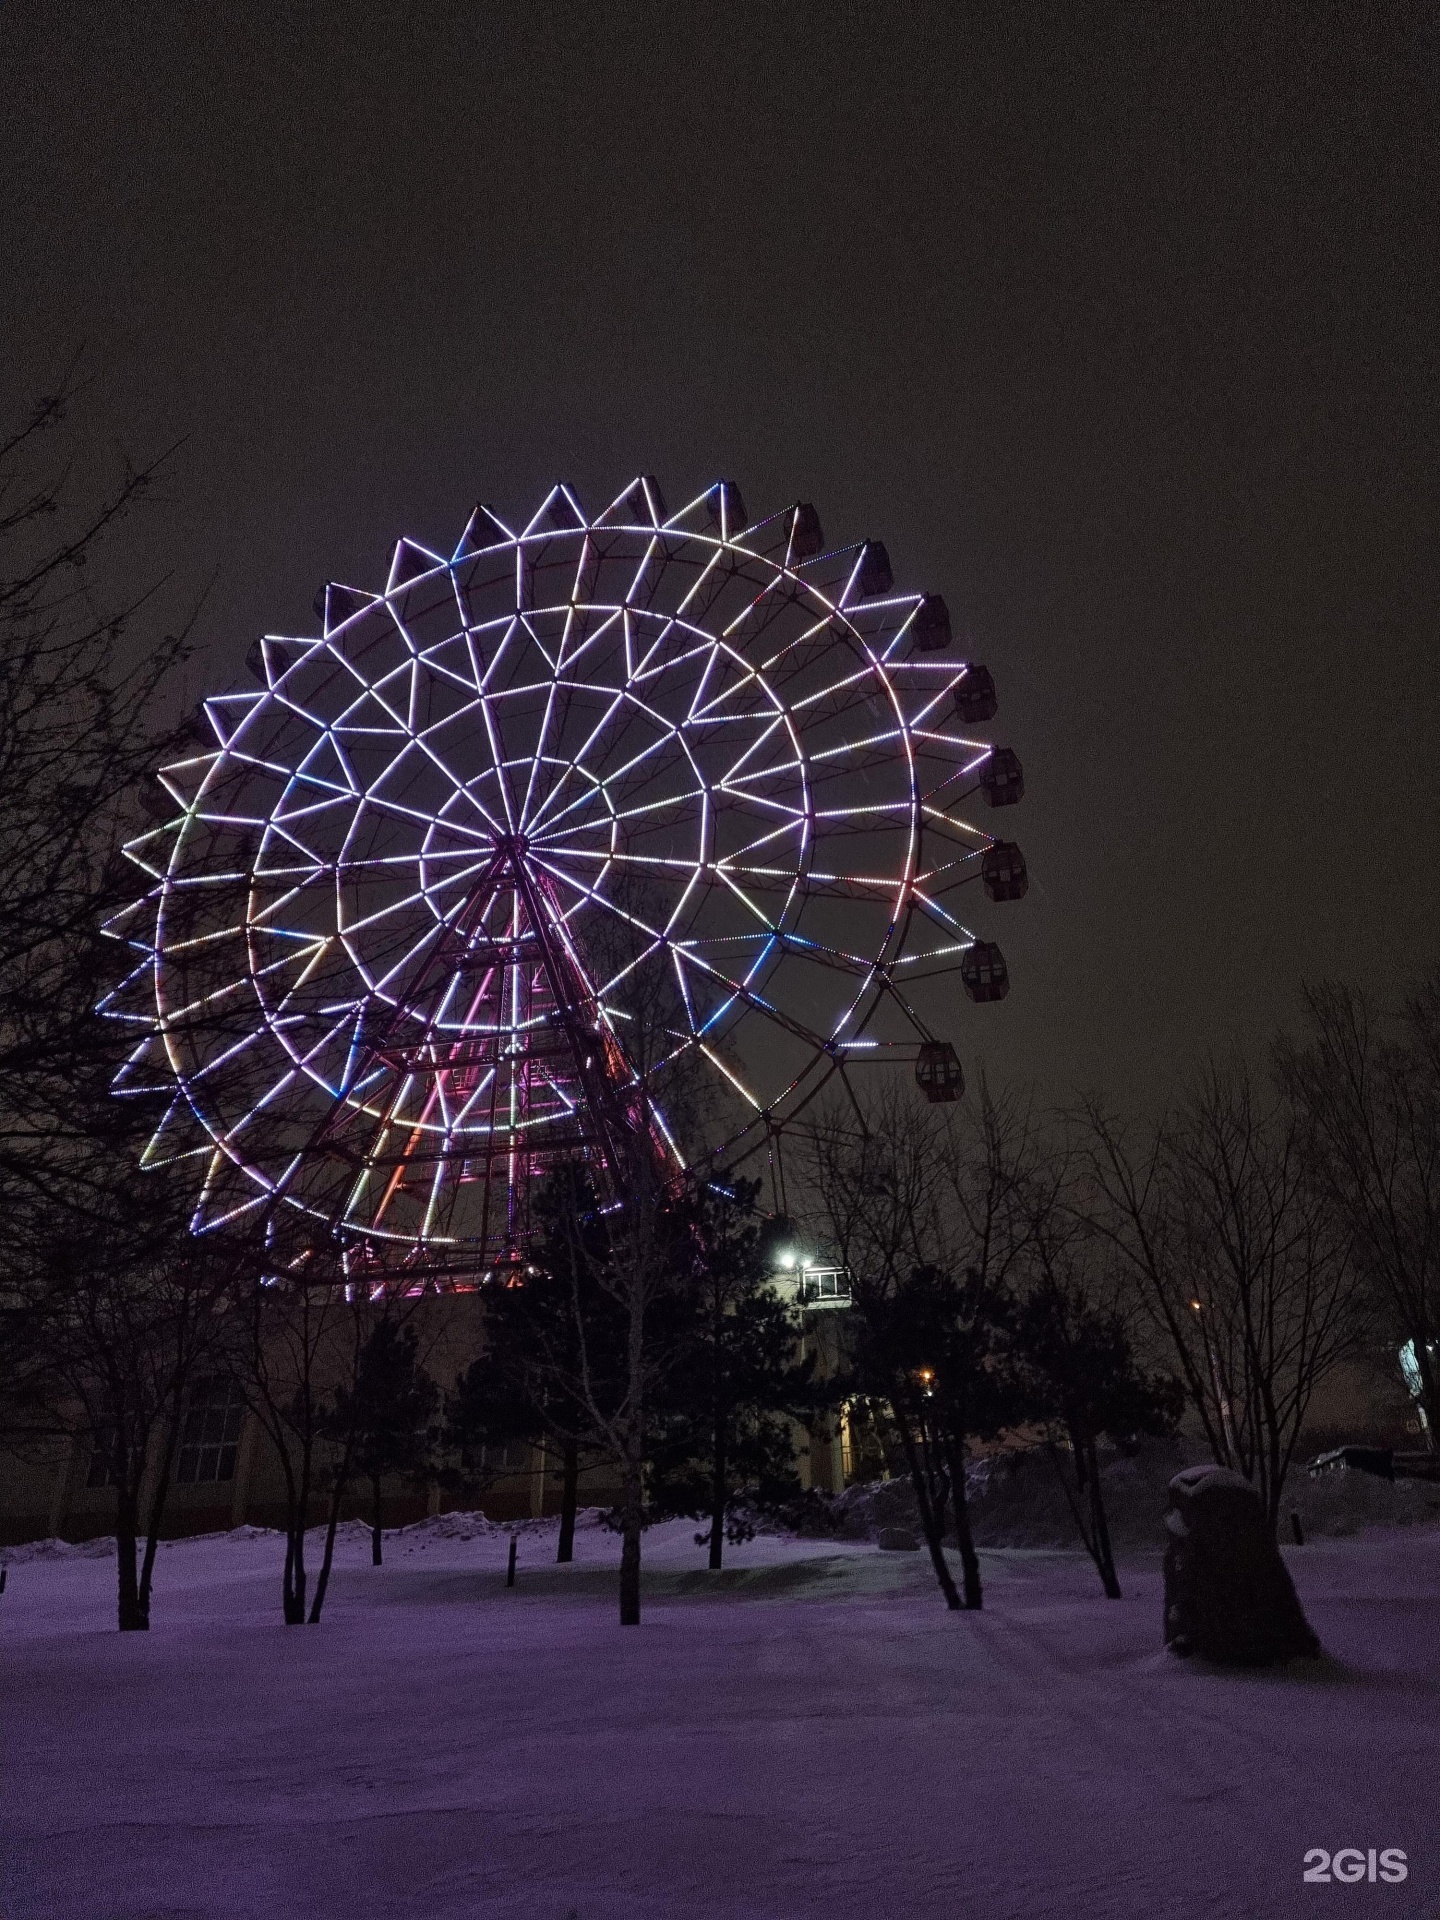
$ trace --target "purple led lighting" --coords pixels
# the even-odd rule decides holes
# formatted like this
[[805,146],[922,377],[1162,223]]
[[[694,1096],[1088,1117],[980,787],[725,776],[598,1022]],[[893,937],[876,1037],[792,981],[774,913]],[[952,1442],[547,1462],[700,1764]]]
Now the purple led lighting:
[[[147,1159],[195,1156],[199,1226],[283,1207],[341,1234],[357,1274],[489,1272],[523,1257],[534,1179],[561,1157],[610,1164],[619,1128],[640,1129],[665,1168],[680,1164],[664,1108],[687,1054],[716,1079],[724,1122],[711,1145],[727,1164],[791,1120],[828,1081],[840,1051],[887,1057],[917,1041],[914,1012],[895,990],[892,970],[947,971],[973,938],[937,897],[974,877],[989,835],[962,816],[991,750],[951,727],[963,663],[904,657],[921,595],[893,593],[879,542],[826,558],[812,508],[749,525],[732,483],[717,483],[668,518],[654,481],[639,479],[596,517],[561,483],[517,534],[491,508],[477,508],[449,560],[408,539],[396,544],[383,595],[327,583],[316,637],[268,636],[254,657],[260,689],[207,700],[208,740],[162,774],[175,806],[129,848],[148,890],[111,928],[134,948],[134,972],[106,1007],[136,1033],[117,1091],[174,1094]],[[636,1042],[663,981],[664,1044]]]

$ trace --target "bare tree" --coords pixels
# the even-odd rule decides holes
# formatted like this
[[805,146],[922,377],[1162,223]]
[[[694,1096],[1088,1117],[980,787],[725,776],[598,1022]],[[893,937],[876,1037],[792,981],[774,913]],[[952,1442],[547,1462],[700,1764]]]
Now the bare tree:
[[1411,1348],[1429,1446],[1440,1445],[1440,1068],[1440,973],[1439,968],[1427,978],[1398,1021],[1381,1018],[1363,991],[1335,982],[1305,989],[1305,1028],[1299,1041],[1283,1038],[1276,1049],[1282,1078],[1307,1124],[1307,1141],[1317,1171],[1348,1227],[1355,1264],[1390,1333]]
[[[702,1250],[698,1180],[685,1172],[683,1149],[697,1138],[704,1101],[692,1038],[665,949],[655,936],[645,886],[637,880],[618,891],[623,910],[610,925],[591,928],[583,953],[599,979],[625,978],[624,1012],[594,1005],[570,1009],[573,1021],[607,1025],[595,1048],[601,1064],[587,1091],[595,1143],[588,1156],[554,1168],[536,1206],[541,1224],[532,1301],[497,1306],[490,1318],[497,1339],[512,1338],[511,1354],[473,1370],[451,1413],[477,1434],[505,1415],[498,1402],[517,1388],[542,1428],[562,1442],[572,1471],[583,1452],[598,1454],[612,1462],[621,1484],[620,1624],[638,1625],[647,1458],[656,1387],[680,1357],[680,1333]],[[663,1068],[664,1113],[656,1104],[655,1083]]]
[[115,1056],[119,1035],[93,1011],[111,978],[112,957],[101,940],[101,920],[127,897],[131,884],[119,850],[133,791],[174,733],[150,722],[154,695],[188,650],[184,638],[147,636],[138,626],[154,595],[106,596],[98,578],[108,541],[158,483],[165,460],[125,469],[107,494],[84,500],[55,441],[76,390],[68,379],[0,443],[0,1195],[14,1240],[31,1245],[48,1231],[42,1212],[67,1209],[76,1184],[98,1165],[85,1143],[93,1107],[85,1095]]
[[[331,1577],[338,1526],[346,1494],[359,1474],[372,1481],[372,1563],[381,1564],[380,1480],[390,1468],[423,1475],[428,1461],[428,1417],[438,1400],[438,1391],[417,1363],[418,1343],[410,1322],[424,1296],[422,1290],[393,1284],[367,1285],[353,1280],[334,1290],[328,1343],[318,1313],[313,1316],[319,1349],[329,1346],[329,1363],[316,1377],[312,1389],[322,1447],[323,1476],[329,1481],[328,1506],[321,1563],[308,1616],[309,1625],[320,1623]],[[299,1430],[292,1422],[291,1431],[300,1440]],[[414,1415],[407,1431],[402,1423]]]
[[1070,1154],[1057,1146],[1034,1165],[1018,1190],[1026,1224],[1024,1268],[1029,1291],[1015,1314],[1010,1362],[1019,1412],[1045,1433],[1047,1450],[1078,1531],[1108,1598],[1121,1597],[1099,1466],[1098,1443],[1103,1435],[1123,1444],[1142,1435],[1171,1432],[1183,1409],[1184,1393],[1178,1379],[1142,1372],[1135,1356],[1133,1294],[1116,1271],[1112,1256],[1071,1202]]
[[1028,1111],[983,1089],[975,1106],[940,1111],[920,1107],[892,1086],[863,1112],[863,1125],[839,1108],[816,1123],[809,1136],[811,1178],[829,1240],[851,1273],[857,1323],[853,1340],[861,1386],[888,1405],[898,1446],[912,1483],[936,1578],[949,1607],[962,1604],[942,1549],[949,1510],[953,1512],[967,1608],[983,1604],[981,1572],[970,1529],[964,1463],[969,1442],[1001,1430],[1010,1415],[998,1362],[1009,1308],[1010,1284],[1023,1244],[1023,1222],[1013,1196],[1034,1145]]
[[[118,1501],[121,1626],[143,1628],[180,1402],[190,1367],[209,1339],[216,1263],[188,1248],[176,1196],[156,1188],[142,1199],[132,1191],[137,1126],[109,1109],[108,1086],[129,1037],[96,1013],[119,954],[102,940],[102,920],[128,896],[131,884],[121,850],[137,781],[176,734],[153,723],[153,698],[187,650],[185,638],[152,633],[156,589],[119,595],[103,583],[115,536],[162,477],[166,459],[124,468],[102,492],[77,480],[76,456],[59,445],[65,418],[80,389],[71,372],[0,443],[0,1201],[7,1229],[0,1261],[0,1302],[16,1339],[0,1357],[0,1396],[28,1400],[27,1419],[58,1394],[79,1409],[107,1463]],[[136,1539],[144,1488],[151,1489],[146,1553],[137,1570]]]
[[232,1364],[251,1411],[273,1448],[284,1488],[286,1545],[282,1583],[283,1618],[287,1626],[305,1623],[308,1587],[304,1540],[325,1468],[333,1427],[332,1397],[337,1386],[355,1379],[365,1338],[348,1292],[340,1246],[305,1234],[303,1224],[279,1220],[287,1251],[277,1243],[259,1251],[248,1273],[233,1327]]
[[197,1374],[221,1353],[237,1248],[219,1237],[198,1243],[189,1232],[189,1203],[173,1180],[158,1179],[137,1187],[124,1134],[103,1143],[106,1165],[78,1184],[69,1209],[44,1250],[48,1268],[41,1309],[49,1417],[60,1425],[79,1417],[116,1502],[119,1628],[147,1629],[156,1552],[172,1477],[187,1390]]
[[649,1143],[640,1138],[626,1142],[616,1184],[621,1198],[607,1207],[587,1206],[581,1187],[554,1210],[541,1255],[568,1308],[564,1335],[536,1367],[540,1394],[553,1407],[549,1418],[568,1430],[572,1413],[579,1427],[616,1465],[621,1477],[620,1526],[622,1542],[619,1599],[621,1625],[639,1625],[641,1550],[645,1513],[645,1472],[655,1389],[680,1358],[687,1299],[700,1250],[694,1232],[696,1209],[692,1193],[675,1189]]
[[[626,978],[625,1017],[615,1032],[623,1052],[623,1072],[612,1072],[593,1119],[604,1126],[605,1148],[594,1172],[605,1204],[584,1220],[570,1212],[552,1219],[548,1260],[569,1294],[571,1359],[553,1370],[551,1393],[578,1411],[594,1443],[614,1461],[621,1477],[619,1623],[638,1625],[647,1451],[655,1387],[680,1359],[682,1327],[701,1252],[699,1195],[695,1178],[683,1176],[682,1160],[702,1135],[708,1099],[687,1010],[679,994],[668,948],[658,934],[663,918],[652,889],[638,876],[621,885],[614,898],[620,910],[606,927],[591,929],[584,953],[601,978]],[[609,1309],[596,1315],[597,1292]]]
[[1285,1480],[1315,1388],[1353,1348],[1358,1334],[1347,1236],[1328,1197],[1312,1176],[1297,1117],[1283,1100],[1257,1087],[1247,1069],[1238,1065],[1227,1071],[1212,1066],[1169,1120],[1137,1138],[1094,1101],[1084,1111],[1090,1194],[1083,1204],[1091,1227],[1106,1240],[1129,1273],[1155,1329],[1166,1339],[1215,1459],[1256,1480],[1274,1524]]

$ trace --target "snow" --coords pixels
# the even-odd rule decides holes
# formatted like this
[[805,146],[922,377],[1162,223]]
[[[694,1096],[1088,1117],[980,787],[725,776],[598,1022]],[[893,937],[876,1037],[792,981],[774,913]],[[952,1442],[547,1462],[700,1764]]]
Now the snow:
[[[554,1567],[554,1522],[520,1528],[518,1587],[503,1587],[509,1528],[454,1514],[386,1537],[387,1566],[373,1570],[365,1528],[344,1528],[323,1625],[286,1629],[279,1620],[281,1538],[253,1528],[162,1548],[150,1634],[114,1632],[114,1562],[101,1551],[13,1551],[0,1613],[3,1920],[400,1920],[621,1920],[1097,1916],[1281,1916],[1327,1910],[1440,1915],[1434,1748],[1440,1677],[1440,1528],[1420,1524],[1286,1549],[1300,1594],[1331,1658],[1282,1673],[1233,1675],[1203,1670],[1159,1650],[1159,1559],[1134,1556],[1122,1566],[1125,1599],[1108,1603],[1083,1557],[1044,1550],[987,1552],[985,1613],[947,1615],[923,1554],[879,1553],[871,1543],[765,1536],[732,1550],[717,1580],[683,1521],[648,1534],[645,1624],[620,1630],[613,1596],[618,1540],[586,1517],[573,1567]],[[1411,1877],[1401,1886],[1302,1886],[1307,1848],[1405,1848]]]

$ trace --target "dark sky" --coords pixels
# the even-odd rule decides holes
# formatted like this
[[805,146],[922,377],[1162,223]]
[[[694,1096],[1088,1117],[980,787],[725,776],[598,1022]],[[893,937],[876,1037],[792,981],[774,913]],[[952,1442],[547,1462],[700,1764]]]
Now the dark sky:
[[999,923],[1015,984],[1003,1008],[954,1007],[961,1055],[1059,1094],[1080,1082],[1151,1098],[1189,1061],[1291,1016],[1299,978],[1339,972],[1388,992],[1440,953],[1437,808],[1437,85],[1440,15],[1406,6],[605,6],[197,4],[10,5],[0,17],[0,398],[13,410],[81,347],[96,381],[75,423],[81,442],[148,452],[186,435],[158,520],[182,587],[216,577],[200,623],[205,659],[191,693],[234,682],[256,631],[306,631],[315,584],[332,575],[378,585],[395,535],[452,543],[477,496],[519,511],[559,476],[597,504],[636,471],[656,473],[673,504],[721,474],[739,480],[752,513],[811,498],[831,540],[883,536],[903,585],[944,591],[1001,685],[998,733],[1024,756],[1029,793],[1014,821],[1036,883]]

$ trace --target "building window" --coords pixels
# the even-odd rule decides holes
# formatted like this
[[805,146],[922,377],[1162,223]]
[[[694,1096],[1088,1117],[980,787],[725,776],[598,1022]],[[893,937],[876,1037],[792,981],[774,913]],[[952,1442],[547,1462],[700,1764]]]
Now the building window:
[[849,1268],[807,1268],[802,1270],[798,1288],[798,1297],[801,1305],[847,1307],[852,1299],[852,1283]]
[[220,1482],[234,1480],[238,1446],[245,1413],[245,1400],[233,1381],[223,1376],[198,1380],[191,1390],[184,1419],[176,1478],[179,1483]]
[[529,1469],[531,1448],[528,1443],[521,1441],[508,1441],[501,1443],[486,1443],[481,1450],[481,1464],[484,1471],[491,1473],[513,1473]]

